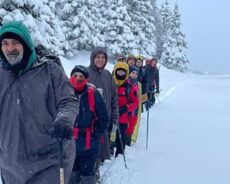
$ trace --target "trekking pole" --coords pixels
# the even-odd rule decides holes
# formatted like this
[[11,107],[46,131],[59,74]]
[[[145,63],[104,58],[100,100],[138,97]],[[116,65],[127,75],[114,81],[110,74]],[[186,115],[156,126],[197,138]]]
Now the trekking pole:
[[126,161],[125,152],[124,153],[123,141],[121,136],[120,127],[119,129],[119,125],[117,122],[117,126],[118,134],[121,146],[122,151],[123,155],[122,153],[125,165],[125,168],[128,169]]
[[60,180],[60,184],[64,184],[64,160],[63,145],[63,141],[62,139],[58,139],[59,145],[59,166]]
[[[146,149],[148,149],[148,138],[149,124],[149,109],[148,107],[147,114],[147,126],[146,139]],[[149,106],[149,101],[147,101],[147,106]]]

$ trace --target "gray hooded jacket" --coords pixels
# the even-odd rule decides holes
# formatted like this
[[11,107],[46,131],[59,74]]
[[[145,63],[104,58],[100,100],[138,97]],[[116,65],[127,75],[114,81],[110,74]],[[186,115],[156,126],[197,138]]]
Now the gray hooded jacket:
[[[105,67],[107,63],[107,54],[105,50],[100,48],[97,48],[92,51],[90,60],[91,60],[90,66],[88,68],[90,74],[89,77],[89,82],[93,84],[98,88],[101,88],[103,91],[103,98],[104,102],[105,102],[109,117],[110,121],[109,130],[110,132],[113,124],[117,125],[118,119],[118,115],[117,89],[113,79],[112,75],[109,71],[105,69]],[[108,132],[106,130],[104,137],[104,144],[102,144],[100,151],[100,158],[103,159],[110,159],[110,152],[108,136]],[[106,58],[106,62],[102,69],[97,68],[94,62],[94,60],[97,54],[102,54],[100,53],[105,54]]]
[[[39,62],[35,59],[32,65],[25,70],[20,75],[16,75],[0,66],[0,141],[0,166],[1,174],[6,184],[59,184],[59,169],[58,146],[58,141],[48,134],[51,125],[59,119],[63,119],[72,125],[78,112],[77,101],[71,86],[63,70],[54,62]],[[75,156],[75,152],[74,141],[64,141],[64,160],[65,178],[68,178],[71,172]],[[25,41],[33,54],[34,54],[33,46],[27,41]],[[14,29],[21,33],[19,36],[23,35],[27,36],[17,28],[22,25],[17,25]]]
[[[90,66],[88,67],[90,75],[89,76],[89,82],[93,84],[98,88],[101,88],[103,91],[103,98],[106,104],[106,105],[110,119],[110,121],[112,124],[116,124],[118,120],[118,115],[117,94],[117,89],[113,79],[112,75],[109,71],[105,69],[105,67],[107,63],[107,54],[105,50],[100,48],[97,48],[92,51],[90,61]],[[105,54],[106,58],[106,62],[103,68],[102,69],[98,69],[95,65],[94,60],[97,54],[98,54],[101,53]]]

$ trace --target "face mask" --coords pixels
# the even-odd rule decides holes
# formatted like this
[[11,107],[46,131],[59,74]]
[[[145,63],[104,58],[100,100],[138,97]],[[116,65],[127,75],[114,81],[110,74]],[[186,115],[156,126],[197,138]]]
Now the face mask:
[[82,92],[84,90],[87,83],[88,82],[87,79],[81,80],[77,80],[73,75],[70,79],[70,82],[76,92]]

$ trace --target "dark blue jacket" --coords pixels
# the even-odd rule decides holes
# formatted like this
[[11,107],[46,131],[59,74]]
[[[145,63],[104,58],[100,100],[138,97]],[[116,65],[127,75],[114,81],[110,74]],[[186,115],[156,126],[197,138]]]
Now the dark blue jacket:
[[90,108],[88,100],[88,87],[82,92],[84,93],[79,94],[75,93],[76,95],[79,99],[80,100],[79,115],[76,119],[75,123],[77,127],[82,128],[82,132],[81,129],[78,135],[78,139],[76,139],[76,148],[77,156],[80,155],[95,153],[99,151],[100,143],[100,138],[101,136],[108,127],[109,123],[109,118],[105,103],[104,102],[102,97],[98,90],[95,90],[94,96],[95,102],[95,111],[97,119],[94,124],[94,128],[92,133],[91,134],[91,139],[90,143],[91,143],[90,149],[86,150],[85,144],[86,142],[86,134],[84,130],[86,130],[83,128],[78,126],[77,124],[86,124],[84,125],[90,124],[90,126],[93,120],[94,116],[92,112],[91,113]]

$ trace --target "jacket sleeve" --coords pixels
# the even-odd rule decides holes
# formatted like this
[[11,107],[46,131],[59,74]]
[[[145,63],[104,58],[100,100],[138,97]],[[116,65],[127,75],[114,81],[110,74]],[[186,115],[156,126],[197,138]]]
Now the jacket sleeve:
[[51,77],[53,85],[55,98],[56,102],[57,114],[55,121],[55,122],[60,119],[61,119],[72,125],[74,124],[77,115],[79,110],[79,103],[75,95],[72,87],[63,69],[55,63],[49,63],[51,72]]
[[119,114],[118,101],[117,88],[115,84],[114,80],[111,75],[111,99],[112,97],[111,102],[111,115],[110,120],[112,125],[113,124],[117,125],[118,121]]
[[141,82],[142,88],[142,94],[143,94],[147,93],[148,83],[147,79],[147,75],[145,69],[142,70],[144,71],[143,74],[144,72],[142,83]]
[[156,86],[156,91],[159,92],[159,69],[156,69],[156,74],[155,78]]
[[99,133],[102,133],[108,128],[109,124],[109,118],[107,109],[104,101],[99,91],[95,90],[95,112],[97,117],[97,121],[95,126],[96,130],[98,130]]

